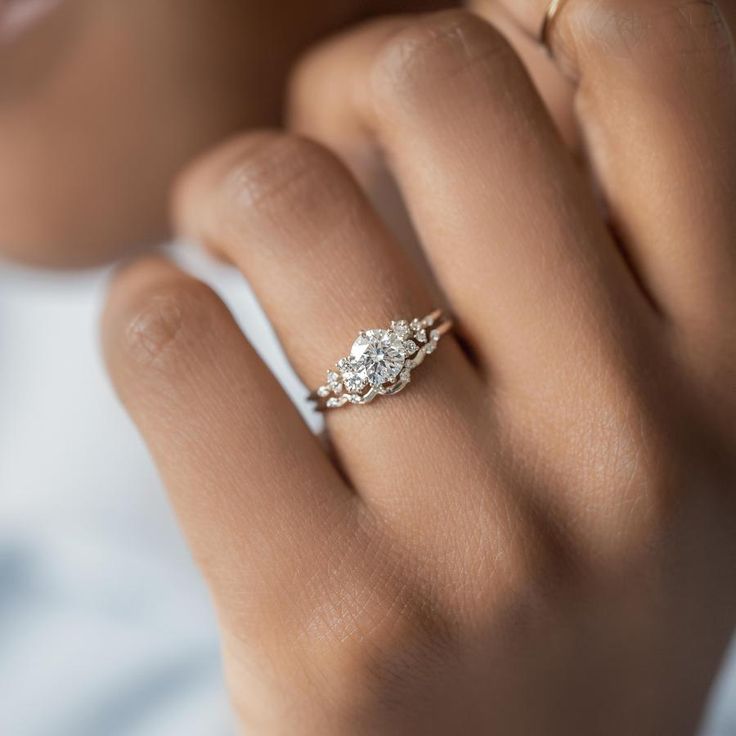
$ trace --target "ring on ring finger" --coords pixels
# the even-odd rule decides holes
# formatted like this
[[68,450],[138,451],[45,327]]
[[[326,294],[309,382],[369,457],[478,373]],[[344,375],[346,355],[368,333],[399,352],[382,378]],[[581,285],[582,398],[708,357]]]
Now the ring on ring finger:
[[452,322],[444,316],[442,310],[437,310],[421,319],[393,321],[389,329],[373,329],[361,331],[355,341],[348,356],[340,359],[327,373],[326,383],[311,393],[309,397],[320,411],[352,405],[366,405],[379,396],[389,396],[398,394],[410,383],[412,370],[421,364],[427,356],[434,352],[442,336],[452,328]]

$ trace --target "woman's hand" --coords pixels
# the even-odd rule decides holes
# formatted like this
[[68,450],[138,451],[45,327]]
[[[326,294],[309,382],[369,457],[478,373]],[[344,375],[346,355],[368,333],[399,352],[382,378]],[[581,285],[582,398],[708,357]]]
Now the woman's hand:
[[[412,214],[432,275],[397,246],[345,168],[325,148],[297,137],[269,132],[243,136],[195,164],[178,190],[180,225],[237,264],[253,285],[305,385],[318,386],[332,362],[345,353],[359,330],[430,312],[443,292],[457,320],[456,337],[446,337],[401,395],[327,413],[332,452],[325,453],[213,292],[164,261],[147,259],[125,269],[114,284],[105,321],[105,346],[115,384],[155,456],[219,611],[229,685],[239,715],[251,734],[692,734],[736,615],[736,208],[736,68],[731,37],[713,2],[569,0],[555,26],[554,51],[579,82],[579,117],[613,225],[612,230],[513,50],[492,27],[462,12],[372,24],[320,51],[298,78],[296,96],[305,128],[328,103],[356,132],[365,131],[384,152]],[[332,101],[304,94],[313,66],[333,72]]]

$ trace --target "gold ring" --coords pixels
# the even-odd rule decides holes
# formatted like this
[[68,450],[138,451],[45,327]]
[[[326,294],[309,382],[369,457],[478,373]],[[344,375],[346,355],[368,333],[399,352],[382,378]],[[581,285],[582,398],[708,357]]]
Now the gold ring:
[[553,24],[556,19],[563,4],[564,0],[552,0],[549,4],[543,20],[539,35],[539,41],[547,50],[552,55],[552,51],[549,42],[550,32]]

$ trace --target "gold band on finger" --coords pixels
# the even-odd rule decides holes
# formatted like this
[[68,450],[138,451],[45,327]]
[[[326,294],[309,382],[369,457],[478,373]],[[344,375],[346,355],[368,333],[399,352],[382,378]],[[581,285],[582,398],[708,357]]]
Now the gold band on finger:
[[550,45],[550,35],[552,27],[565,0],[552,0],[549,4],[543,20],[538,39],[541,45],[545,47],[550,55],[553,53]]

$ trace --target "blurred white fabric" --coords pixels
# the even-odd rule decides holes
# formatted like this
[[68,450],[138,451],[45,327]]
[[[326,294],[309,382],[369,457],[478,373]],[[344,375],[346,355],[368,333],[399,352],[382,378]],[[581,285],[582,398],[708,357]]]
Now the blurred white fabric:
[[[7,736],[214,736],[233,732],[220,673],[216,632],[208,598],[182,541],[145,448],[110,388],[98,350],[98,321],[108,273],[77,275],[44,274],[2,265],[0,269],[0,735]],[[194,251],[185,251],[182,259],[223,294],[256,347],[267,356],[294,396],[304,396],[304,389],[289,369],[267,323],[248,288],[233,270],[211,263]]]
[[[107,274],[48,275],[5,266],[0,267],[0,736],[217,736],[234,733],[221,676],[216,629],[207,594],[189,558],[143,444],[112,393],[99,356],[97,331]],[[234,271],[185,250],[188,265],[222,294],[249,336],[293,396],[303,397],[304,389],[290,371],[266,321],[246,285]],[[724,679],[706,736],[736,735],[736,675]]]

